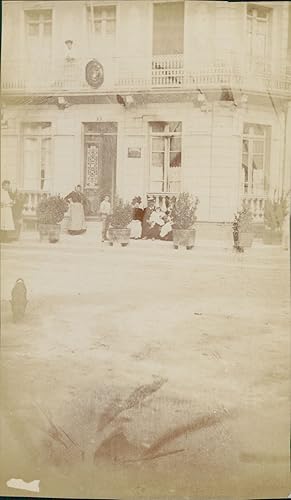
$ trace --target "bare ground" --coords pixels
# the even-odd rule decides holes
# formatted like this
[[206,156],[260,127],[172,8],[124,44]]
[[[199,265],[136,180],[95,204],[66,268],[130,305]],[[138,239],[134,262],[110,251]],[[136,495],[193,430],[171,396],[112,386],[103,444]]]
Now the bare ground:
[[[2,252],[2,337],[1,389],[2,409],[1,494],[24,494],[6,487],[6,481],[13,477],[29,481],[40,478],[40,496],[100,497],[232,497],[287,497],[289,490],[289,374],[288,370],[289,342],[289,278],[288,255],[279,248],[255,248],[238,258],[230,250],[197,248],[191,252],[180,250],[176,253],[169,244],[134,242],[127,248],[110,248],[66,240],[55,246],[44,244],[5,246]],[[14,281],[23,276],[28,288],[29,302],[25,318],[19,325],[12,322],[9,300]]]

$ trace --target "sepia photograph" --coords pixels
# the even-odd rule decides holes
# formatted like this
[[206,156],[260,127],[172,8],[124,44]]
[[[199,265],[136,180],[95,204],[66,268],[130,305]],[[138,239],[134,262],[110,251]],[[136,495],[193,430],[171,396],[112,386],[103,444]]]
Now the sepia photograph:
[[290,208],[291,132],[291,1],[109,0],[2,0],[1,103],[1,357],[0,380],[0,496],[11,497],[171,500],[266,498],[287,498],[290,493]]

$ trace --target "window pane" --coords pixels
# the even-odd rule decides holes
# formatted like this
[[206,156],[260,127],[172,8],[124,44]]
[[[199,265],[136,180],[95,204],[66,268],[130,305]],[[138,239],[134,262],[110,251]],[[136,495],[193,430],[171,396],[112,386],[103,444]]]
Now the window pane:
[[253,169],[263,169],[263,165],[264,163],[263,159],[263,155],[253,155]]
[[247,168],[248,162],[248,156],[247,154],[243,154],[242,157],[242,162],[243,166],[246,166]]
[[181,134],[182,128],[182,123],[180,122],[170,122],[169,124],[169,128],[170,132],[174,132],[178,133],[179,131]]
[[160,151],[164,151],[165,147],[165,141],[163,137],[153,137],[152,142],[152,150],[155,151],[159,152]]
[[256,124],[255,126],[254,124],[254,134],[257,135],[263,136],[264,134],[264,126]]
[[179,153],[170,153],[170,167],[181,167],[181,152],[177,152]]
[[170,150],[173,151],[181,151],[181,137],[171,137],[170,142]]
[[[102,7],[97,7],[95,6],[93,11],[94,13],[94,18],[97,19],[101,19],[102,17]],[[89,7],[89,11],[91,12],[91,10]]]
[[183,53],[184,37],[184,2],[172,2],[174,3],[166,2],[168,3],[154,4],[153,33],[153,53],[154,55]]
[[107,20],[106,25],[106,33],[109,34],[114,34],[115,32],[115,20]]
[[260,153],[263,154],[264,152],[264,141],[253,140],[253,152],[256,154]]
[[151,128],[153,132],[164,132],[165,126],[165,122],[151,122]]
[[50,10],[44,10],[40,13],[42,13],[43,20],[46,21],[51,21],[52,19],[52,11]]
[[163,168],[164,164],[164,153],[154,153],[156,152],[152,153],[152,166],[154,167]]
[[38,36],[39,32],[39,24],[35,23],[29,23],[28,26],[28,35],[31,36]]
[[38,11],[30,11],[26,13],[27,17],[29,21],[35,21],[39,22],[40,20],[40,12]]
[[95,19],[94,25],[95,33],[99,33],[98,34],[102,32],[102,21],[96,21]]
[[249,123],[245,123],[244,126],[243,133],[245,134],[249,134],[250,132],[250,125]]
[[163,181],[163,169],[160,167],[153,167],[151,171],[151,180],[155,182],[159,181],[159,182]]
[[249,149],[249,147],[248,140],[243,140],[243,152],[246,152],[247,153]]
[[51,35],[52,27],[51,23],[45,23],[44,26],[44,34],[45,36],[49,36]]
[[116,10],[115,6],[109,6],[103,9],[103,13],[104,17],[108,18],[115,19],[116,15]]
[[151,180],[151,191],[154,192],[158,193],[163,192],[163,182],[161,181],[155,181]]

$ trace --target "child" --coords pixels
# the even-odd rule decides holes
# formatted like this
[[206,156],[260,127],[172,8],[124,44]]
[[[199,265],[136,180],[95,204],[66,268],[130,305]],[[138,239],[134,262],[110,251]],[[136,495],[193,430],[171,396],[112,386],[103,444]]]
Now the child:
[[104,242],[107,238],[107,233],[109,226],[109,220],[111,212],[111,208],[110,199],[108,195],[106,195],[100,205],[100,211],[102,223],[102,242]]

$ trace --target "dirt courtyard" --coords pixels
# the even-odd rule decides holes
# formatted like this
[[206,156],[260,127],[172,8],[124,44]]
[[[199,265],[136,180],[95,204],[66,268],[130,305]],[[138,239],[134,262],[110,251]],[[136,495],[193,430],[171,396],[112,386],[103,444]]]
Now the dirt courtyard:
[[[64,238],[59,244],[21,243],[2,246],[1,410],[1,495],[69,496],[79,498],[143,498],[221,497],[272,498],[287,497],[290,492],[289,477],[289,254],[278,247],[255,247],[239,258],[230,249],[198,247],[191,251],[173,249],[171,244],[152,242],[132,242],[128,248],[102,246]],[[24,321],[16,325],[12,321],[9,300],[12,287],[19,276],[27,284],[29,301]],[[25,481],[40,480],[40,493],[36,494],[8,488],[5,483],[11,478],[20,478]]]

